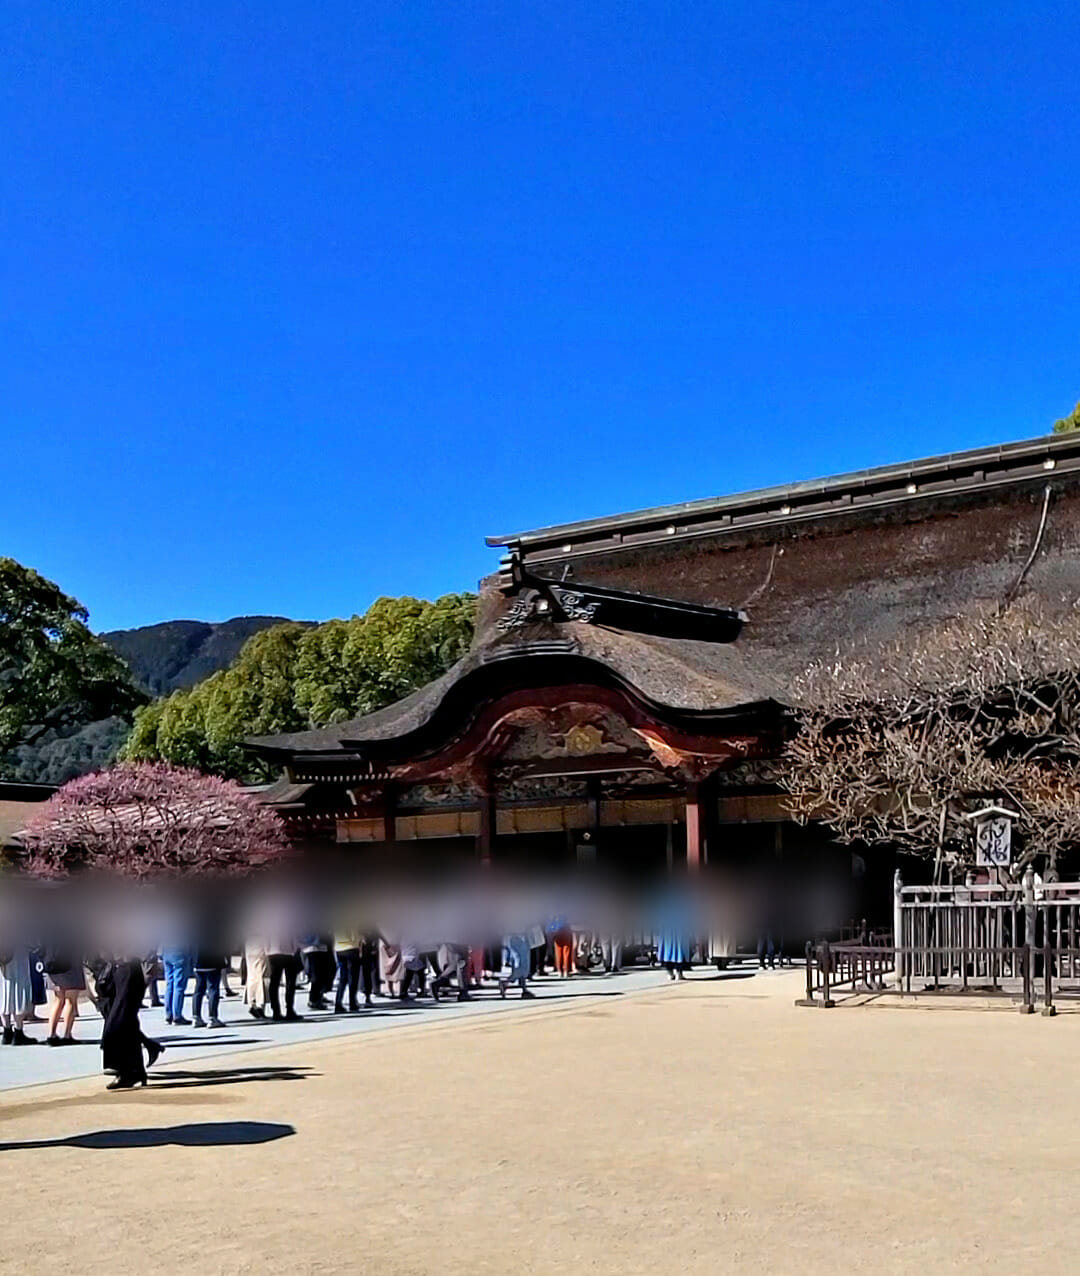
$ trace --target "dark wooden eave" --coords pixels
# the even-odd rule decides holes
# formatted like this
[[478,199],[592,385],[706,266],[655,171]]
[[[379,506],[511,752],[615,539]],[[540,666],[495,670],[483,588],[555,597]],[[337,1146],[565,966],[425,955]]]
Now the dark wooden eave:
[[790,528],[803,523],[904,506],[916,511],[931,508],[944,499],[973,498],[1000,488],[1015,488],[1080,479],[1080,435],[1080,431],[1037,438],[720,497],[682,503],[486,538],[486,544],[517,552],[535,568],[543,564],[557,567],[580,558],[630,548],[703,537],[718,538],[738,537],[750,530]]
[[534,574],[525,569],[516,553],[512,553],[503,563],[504,592],[516,596],[514,605],[499,624],[504,631],[540,618],[555,623],[580,622],[631,633],[665,638],[714,643],[731,643],[737,639],[747,619],[746,614],[735,608],[710,606]]
[[434,693],[424,712],[416,718],[403,716],[401,728],[394,730],[395,707],[381,711],[380,733],[367,733],[368,724],[376,715],[334,728],[247,741],[245,746],[264,758],[292,767],[306,776],[325,771],[360,780],[384,778],[392,767],[456,752],[473,734],[491,729],[500,715],[509,709],[531,705],[576,702],[605,704],[640,724],[658,724],[673,741],[689,748],[704,740],[778,735],[784,731],[789,714],[777,700],[751,693],[716,707],[678,707],[656,701],[609,664],[547,641],[475,655],[442,683],[418,694]]

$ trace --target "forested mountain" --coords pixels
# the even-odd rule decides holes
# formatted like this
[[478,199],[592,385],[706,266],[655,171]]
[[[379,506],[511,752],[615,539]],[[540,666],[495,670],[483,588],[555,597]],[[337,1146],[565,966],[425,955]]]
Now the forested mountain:
[[409,597],[381,597],[363,614],[310,626],[285,623],[253,635],[227,670],[214,674],[189,690],[181,689],[136,710],[134,725],[121,756],[130,761],[160,760],[241,781],[264,779],[274,772],[242,747],[247,737],[320,727],[369,713],[396,701],[441,675],[468,651],[472,638],[477,598],[472,593],[448,594],[432,602]]
[[218,624],[188,620],[170,621],[134,629],[106,632],[100,636],[126,661],[138,684],[156,698],[191,686],[232,663],[249,637],[287,618],[267,616],[246,616],[234,618]]
[[[231,665],[249,637],[285,620],[281,617],[237,617],[220,623],[181,620],[101,634],[102,639],[126,661],[137,683],[155,698],[192,686],[212,674]],[[33,745],[16,748],[4,768],[7,778],[57,784],[111,763],[131,727],[120,718],[106,718],[63,733],[50,732]]]

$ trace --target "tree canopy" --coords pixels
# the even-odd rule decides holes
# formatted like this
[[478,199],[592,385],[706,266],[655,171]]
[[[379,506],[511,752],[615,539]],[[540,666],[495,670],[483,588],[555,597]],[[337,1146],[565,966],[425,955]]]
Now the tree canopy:
[[135,685],[124,661],[87,628],[88,613],[75,599],[63,593],[56,584],[10,558],[0,558],[0,756],[7,755],[18,746],[30,744],[54,731],[117,715],[127,716],[147,698]]
[[437,677],[466,653],[472,638],[476,599],[472,594],[450,594],[430,603],[409,597],[379,599],[365,614],[312,627],[291,623],[274,626],[250,638],[233,664],[187,691],[180,691],[140,709],[121,756],[129,760],[162,760],[226,777],[249,780],[266,777],[266,769],[241,746],[249,736],[304,730],[347,720],[389,705]]
[[840,658],[813,666],[795,689],[794,701],[802,706],[799,731],[786,748],[782,775],[796,818],[822,820],[842,841],[883,842],[960,865],[973,859],[971,828],[965,816],[989,802],[1000,802],[1017,812],[1018,867],[1037,859],[1050,868],[1080,850],[1080,606],[1053,615],[1032,599],[1023,599],[1006,608],[993,608],[956,620],[867,658]]
[[1080,429],[1080,402],[1078,402],[1070,413],[1066,416],[1055,421],[1053,428],[1054,432],[1059,433],[1069,432]]
[[273,862],[288,851],[288,839],[281,819],[231,782],[162,764],[134,763],[71,780],[33,814],[20,839],[27,852],[26,868],[32,875],[55,878],[80,870],[138,879],[237,875]]

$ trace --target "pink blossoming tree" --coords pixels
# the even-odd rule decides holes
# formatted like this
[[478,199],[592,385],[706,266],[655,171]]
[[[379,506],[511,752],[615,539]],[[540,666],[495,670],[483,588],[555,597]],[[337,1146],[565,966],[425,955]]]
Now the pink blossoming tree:
[[287,836],[281,819],[232,782],[159,763],[130,763],[70,781],[40,808],[19,838],[26,851],[25,868],[36,877],[62,877],[73,871],[85,870],[136,879],[230,876],[250,872],[275,861],[288,850]]

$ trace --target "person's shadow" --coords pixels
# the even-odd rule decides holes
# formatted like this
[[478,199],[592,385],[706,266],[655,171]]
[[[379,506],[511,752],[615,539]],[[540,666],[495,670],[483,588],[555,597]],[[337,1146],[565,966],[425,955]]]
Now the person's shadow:
[[252,1121],[194,1123],[165,1127],[127,1128],[96,1131],[62,1138],[6,1142],[0,1143],[0,1152],[64,1147],[100,1150],[160,1147],[167,1146],[198,1147],[259,1144],[272,1141],[295,1134],[295,1127],[289,1124]]
[[321,1075],[304,1066],[245,1066],[188,1070],[172,1068],[152,1071],[150,1075],[150,1085],[152,1090],[183,1089],[267,1081],[294,1081],[303,1080],[312,1075]]

